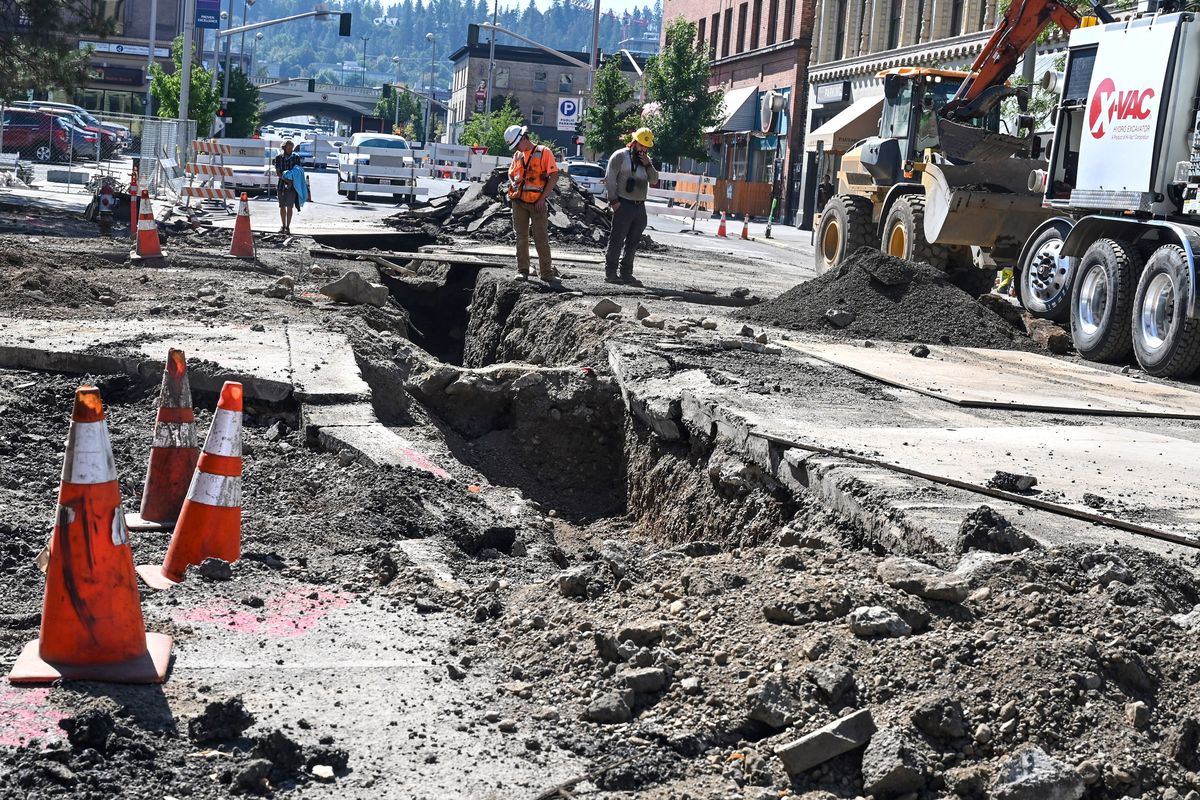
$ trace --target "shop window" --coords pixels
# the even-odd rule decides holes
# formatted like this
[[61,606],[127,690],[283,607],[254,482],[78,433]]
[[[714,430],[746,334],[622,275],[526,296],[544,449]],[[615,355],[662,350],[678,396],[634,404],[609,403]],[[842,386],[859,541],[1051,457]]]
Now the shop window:
[[766,183],[772,183],[774,178],[775,162],[777,154],[777,150],[757,150],[754,154],[750,179],[755,182]]
[[573,76],[569,73],[560,73],[559,80],[559,92],[562,94],[569,94],[573,92]]
[[533,84],[533,92],[545,92],[546,90],[547,71],[543,70],[534,71]]
[[539,105],[532,107],[530,120],[532,125],[536,126],[540,126],[544,125],[544,107]]
[[124,18],[125,0],[98,0],[99,9],[104,20],[113,26],[112,32],[116,35],[124,35],[125,22]]

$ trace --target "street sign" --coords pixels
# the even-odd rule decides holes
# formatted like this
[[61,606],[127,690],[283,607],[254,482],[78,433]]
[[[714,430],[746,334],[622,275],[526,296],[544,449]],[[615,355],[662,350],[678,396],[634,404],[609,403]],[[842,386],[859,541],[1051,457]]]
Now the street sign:
[[558,101],[557,130],[575,132],[580,119],[580,102],[578,98],[574,97],[560,97]]
[[220,8],[221,4],[220,0],[195,0],[195,26],[199,28],[210,29],[218,29],[220,26]]

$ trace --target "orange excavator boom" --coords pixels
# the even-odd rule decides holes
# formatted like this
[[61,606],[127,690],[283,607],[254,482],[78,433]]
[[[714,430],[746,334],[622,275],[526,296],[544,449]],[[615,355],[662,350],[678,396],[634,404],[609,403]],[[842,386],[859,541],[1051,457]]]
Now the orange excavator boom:
[[[1014,72],[1022,56],[1050,24],[1057,24],[1066,32],[1080,26],[1080,17],[1071,6],[1057,0],[1013,0],[994,32],[972,65],[969,77],[963,82],[955,96],[942,108],[942,115],[949,118],[965,119],[985,113],[1001,97],[1013,94],[1005,86],[1005,82]],[[1094,3],[1098,13],[1103,12],[1103,8]]]

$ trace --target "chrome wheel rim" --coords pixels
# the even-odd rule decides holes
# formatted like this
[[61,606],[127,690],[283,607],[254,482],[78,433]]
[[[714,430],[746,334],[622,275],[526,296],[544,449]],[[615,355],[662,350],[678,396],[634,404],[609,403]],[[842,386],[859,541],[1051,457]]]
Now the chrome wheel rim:
[[1157,350],[1165,345],[1170,335],[1175,311],[1175,287],[1170,275],[1161,273],[1152,278],[1145,291],[1140,311],[1139,326],[1143,345],[1149,350]]
[[1107,304],[1107,277],[1106,270],[1101,265],[1093,265],[1083,277],[1083,282],[1080,288],[1079,305],[1077,316],[1081,331],[1087,335],[1094,335],[1099,331]]
[[1035,253],[1024,278],[1027,296],[1031,310],[1044,311],[1068,289],[1072,268],[1071,259],[1060,254],[1064,242],[1060,239],[1054,239],[1043,244]]

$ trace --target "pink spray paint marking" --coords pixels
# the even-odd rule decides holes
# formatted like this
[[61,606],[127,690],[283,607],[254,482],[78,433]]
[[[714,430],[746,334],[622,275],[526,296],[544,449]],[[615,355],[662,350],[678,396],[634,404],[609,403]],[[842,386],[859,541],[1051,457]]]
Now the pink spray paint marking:
[[226,599],[215,599],[193,609],[182,612],[174,617],[178,621],[204,624],[248,635],[260,635],[270,638],[295,638],[303,635],[331,610],[345,608],[354,596],[348,592],[322,590],[313,586],[301,585],[264,599],[264,606],[259,609],[248,609],[243,606],[234,607]]
[[24,747],[33,739],[44,741],[64,739],[64,733],[58,725],[59,721],[67,716],[49,704],[49,688],[16,688],[0,684],[0,746]]

